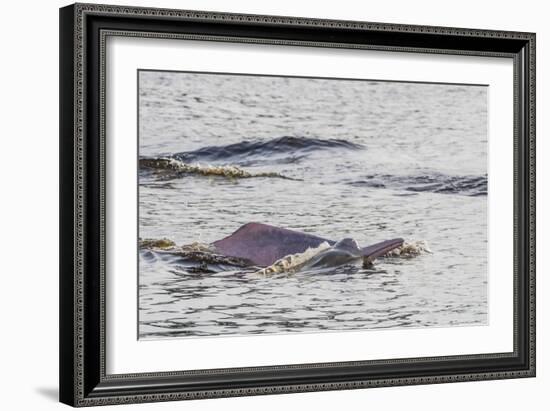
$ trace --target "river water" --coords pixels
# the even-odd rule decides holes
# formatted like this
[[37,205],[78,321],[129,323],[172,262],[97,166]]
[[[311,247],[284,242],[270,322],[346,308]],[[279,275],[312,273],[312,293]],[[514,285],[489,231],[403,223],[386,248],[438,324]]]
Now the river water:
[[224,266],[202,271],[179,256],[148,249],[139,250],[139,335],[140,339],[254,334],[335,331],[403,327],[443,327],[487,324],[487,87],[482,86],[191,73],[139,71],[139,159],[170,161],[170,166],[152,170],[139,167],[139,234],[141,239],[169,239],[179,245],[212,242],[229,235],[248,222],[260,222],[338,240],[349,236],[363,246],[395,237],[427,243],[430,251],[413,257],[379,258],[372,268],[348,265],[323,273],[299,272],[271,277],[258,276],[250,269]]

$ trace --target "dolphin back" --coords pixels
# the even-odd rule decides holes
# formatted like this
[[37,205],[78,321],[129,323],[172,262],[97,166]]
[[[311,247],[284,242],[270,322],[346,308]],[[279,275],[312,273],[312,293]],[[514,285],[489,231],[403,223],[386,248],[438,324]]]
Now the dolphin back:
[[313,235],[260,223],[248,223],[239,228],[239,229],[229,236],[212,243],[218,252],[227,256],[236,257],[248,260],[255,265],[264,267],[272,265],[276,261],[288,255],[306,252],[307,248],[316,248],[324,242],[333,245],[334,241]]

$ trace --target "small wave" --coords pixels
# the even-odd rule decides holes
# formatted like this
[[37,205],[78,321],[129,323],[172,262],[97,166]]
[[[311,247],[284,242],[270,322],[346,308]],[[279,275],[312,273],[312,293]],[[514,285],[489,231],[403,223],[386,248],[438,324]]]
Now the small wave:
[[173,241],[166,239],[154,240],[156,239],[149,239],[139,240],[140,251],[154,252],[158,255],[167,255],[181,258],[175,263],[191,263],[191,266],[186,268],[190,272],[198,273],[205,272],[219,272],[227,270],[231,267],[246,268],[252,265],[250,261],[241,258],[222,255],[218,254],[216,250],[212,245],[203,243],[195,242],[187,245],[177,246]]
[[293,163],[297,162],[312,152],[321,150],[338,149],[357,150],[363,148],[363,146],[352,142],[340,139],[323,139],[304,137],[283,136],[278,138],[267,140],[260,140],[244,141],[223,146],[210,146],[191,151],[174,154],[173,157],[184,162],[203,162],[214,163],[218,162],[245,165],[263,164],[275,162],[279,164],[282,163]]
[[246,178],[257,178],[261,177],[272,178],[279,178],[291,180],[297,180],[274,172],[263,172],[253,173],[236,166],[221,166],[194,164],[189,164],[173,158],[140,158],[139,165],[141,171],[152,173],[156,177],[164,179],[169,179],[182,177],[188,175],[212,176],[223,177],[231,179]]
[[139,249],[147,249],[151,250],[158,249],[167,250],[176,247],[176,244],[171,240],[165,238],[161,239],[143,239],[139,238]]
[[481,176],[456,176],[440,174],[409,176],[401,176],[382,174],[375,174],[366,176],[359,180],[346,183],[358,187],[381,188],[388,188],[408,191],[413,192],[428,192],[446,194],[457,194],[471,196],[487,196],[487,175]]

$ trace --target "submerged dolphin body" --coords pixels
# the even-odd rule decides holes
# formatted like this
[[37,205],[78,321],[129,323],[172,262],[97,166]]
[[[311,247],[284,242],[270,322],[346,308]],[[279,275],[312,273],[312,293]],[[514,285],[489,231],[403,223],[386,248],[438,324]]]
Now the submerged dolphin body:
[[335,244],[331,247],[322,251],[303,264],[300,268],[300,270],[322,269],[334,267],[352,263],[356,261],[363,260],[364,264],[369,264],[373,262],[375,258],[384,254],[403,244],[403,240],[399,239],[390,240],[381,242],[369,247],[364,248],[360,248],[355,240],[349,238],[345,238]]
[[229,236],[212,243],[218,252],[227,256],[235,257],[249,261],[254,265],[266,267],[271,265],[276,261],[288,255],[302,253],[311,248],[316,248],[326,242],[330,247],[320,253],[307,262],[307,268],[321,268],[332,267],[349,263],[361,259],[366,262],[371,262],[377,257],[381,256],[403,244],[403,239],[394,239],[381,242],[361,249],[353,239],[347,238],[337,242],[310,234],[300,232],[259,223],[247,223]]

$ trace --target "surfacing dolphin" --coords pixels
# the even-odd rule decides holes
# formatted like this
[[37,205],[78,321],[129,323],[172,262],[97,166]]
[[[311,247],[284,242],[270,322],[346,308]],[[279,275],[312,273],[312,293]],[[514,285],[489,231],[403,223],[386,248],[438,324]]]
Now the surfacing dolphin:
[[360,248],[355,240],[346,238],[338,242],[309,234],[259,223],[249,223],[244,225],[232,234],[220,240],[211,243],[220,254],[250,261],[252,265],[266,267],[271,265],[278,260],[288,255],[302,253],[311,248],[316,248],[325,242],[331,246],[316,255],[306,263],[306,268],[324,268],[337,266],[350,263],[361,259],[366,263],[371,263],[376,258],[402,245],[404,240],[399,238],[380,242],[364,248]]

